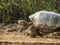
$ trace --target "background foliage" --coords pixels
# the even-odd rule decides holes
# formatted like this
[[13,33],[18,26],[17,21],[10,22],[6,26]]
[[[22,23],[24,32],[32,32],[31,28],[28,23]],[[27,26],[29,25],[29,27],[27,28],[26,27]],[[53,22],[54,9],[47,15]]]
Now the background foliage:
[[60,13],[60,0],[0,0],[0,22],[2,22],[6,24],[12,23],[18,21],[16,20],[23,19],[29,21],[29,20],[28,16],[33,13],[37,11],[44,10],[53,11],[59,13]]

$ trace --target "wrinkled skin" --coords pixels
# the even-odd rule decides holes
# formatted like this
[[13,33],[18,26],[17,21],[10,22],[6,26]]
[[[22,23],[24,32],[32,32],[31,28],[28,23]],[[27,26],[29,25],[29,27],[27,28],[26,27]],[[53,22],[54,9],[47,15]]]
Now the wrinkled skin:
[[18,24],[20,28],[20,30],[19,28],[20,32],[22,32],[26,30],[31,24],[32,26],[32,22],[28,22],[24,20],[18,20]]
[[32,25],[28,27],[26,31],[27,35],[30,35],[30,37],[36,37],[36,35],[42,36],[42,32],[38,31],[40,30],[38,29],[33,25]]

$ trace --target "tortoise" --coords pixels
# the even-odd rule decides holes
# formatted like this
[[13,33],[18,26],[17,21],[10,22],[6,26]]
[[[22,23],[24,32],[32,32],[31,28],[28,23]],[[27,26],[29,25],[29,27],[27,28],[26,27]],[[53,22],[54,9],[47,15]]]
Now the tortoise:
[[[43,33],[47,33],[47,34],[51,32],[54,32],[54,31],[60,31],[60,30],[57,30],[57,29],[60,29],[60,14],[51,11],[42,10],[42,11],[35,12],[35,13],[29,16],[29,18],[30,20],[33,24],[35,28],[37,28],[35,29],[38,33],[39,31],[42,32],[42,35]],[[31,33],[33,34],[31,34],[32,37],[35,37],[36,34],[34,34],[35,31],[30,30]],[[37,31],[36,29],[38,29]],[[32,32],[33,32],[33,33]]]

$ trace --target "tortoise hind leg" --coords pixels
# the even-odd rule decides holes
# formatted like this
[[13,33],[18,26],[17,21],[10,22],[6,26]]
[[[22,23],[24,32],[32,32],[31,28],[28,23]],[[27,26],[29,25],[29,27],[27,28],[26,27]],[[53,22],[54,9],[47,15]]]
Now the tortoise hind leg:
[[30,37],[35,38],[36,36],[36,31],[34,30],[32,30],[30,36]]

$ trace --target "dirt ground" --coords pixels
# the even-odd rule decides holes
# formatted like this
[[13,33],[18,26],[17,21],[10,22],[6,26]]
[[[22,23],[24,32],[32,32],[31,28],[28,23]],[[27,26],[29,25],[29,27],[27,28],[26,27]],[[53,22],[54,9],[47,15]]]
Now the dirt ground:
[[[25,36],[24,34],[24,36],[19,34],[20,33],[16,34],[18,33],[0,33],[0,41],[6,41],[11,42],[9,41],[16,42],[26,42],[30,43],[28,42],[32,43],[60,43],[60,39],[52,38],[43,38],[43,37],[31,38],[29,36]],[[50,42],[48,42],[48,41],[49,41]]]

